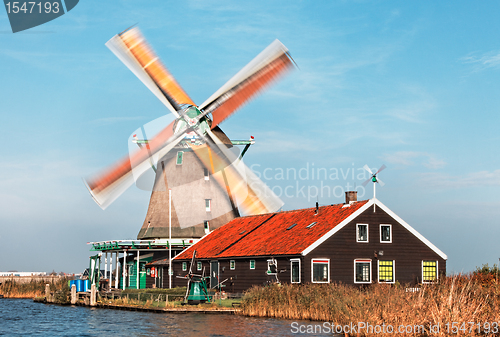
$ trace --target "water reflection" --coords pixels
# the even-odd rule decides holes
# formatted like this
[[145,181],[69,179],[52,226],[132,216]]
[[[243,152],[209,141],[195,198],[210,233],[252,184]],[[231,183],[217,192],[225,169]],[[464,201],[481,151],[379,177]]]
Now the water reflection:
[[[119,336],[214,336],[305,336],[301,334],[291,334],[291,321],[285,320],[258,318],[252,318],[234,315],[218,314],[170,314],[135,312],[83,307],[48,305],[37,303],[30,300],[0,299],[0,336],[24,336],[28,335],[41,336],[104,336],[108,337]],[[329,336],[325,334],[307,334],[307,336]],[[301,322],[301,324],[311,324],[311,322]]]

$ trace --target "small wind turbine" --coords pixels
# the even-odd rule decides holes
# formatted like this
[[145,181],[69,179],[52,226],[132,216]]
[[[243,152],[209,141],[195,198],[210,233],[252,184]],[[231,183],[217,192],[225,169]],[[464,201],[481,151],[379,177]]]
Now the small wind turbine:
[[364,182],[361,184],[364,186],[366,186],[370,180],[371,181],[373,182],[373,199],[376,199],[376,185],[377,181],[380,185],[380,186],[384,186],[385,185],[377,176],[378,172],[379,173],[387,167],[383,164],[379,169],[377,172],[373,173],[370,168],[366,165],[365,164],[363,168],[372,176]]

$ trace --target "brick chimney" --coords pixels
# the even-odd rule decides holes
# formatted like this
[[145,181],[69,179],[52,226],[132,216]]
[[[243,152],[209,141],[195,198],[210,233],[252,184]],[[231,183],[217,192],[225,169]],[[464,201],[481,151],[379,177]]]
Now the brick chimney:
[[346,191],[345,194],[345,200],[346,198],[345,204],[350,204],[357,201],[357,191]]

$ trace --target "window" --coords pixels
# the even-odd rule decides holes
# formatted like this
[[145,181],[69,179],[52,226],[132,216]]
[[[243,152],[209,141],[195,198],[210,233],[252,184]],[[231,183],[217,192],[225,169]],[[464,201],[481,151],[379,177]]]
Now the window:
[[357,242],[368,242],[368,224],[357,224]]
[[187,263],[186,262],[182,262],[182,271],[187,271]]
[[371,260],[367,259],[369,260],[355,260],[354,265],[355,263],[355,283],[371,283]]
[[207,182],[209,179],[209,172],[207,168],[204,168],[204,178]]
[[268,265],[267,274],[270,275],[276,275],[277,273],[277,261],[274,259],[270,259],[268,260],[267,261]]
[[394,283],[394,274],[395,276],[394,267],[394,261],[392,260],[379,260],[378,263],[378,282],[393,283]]
[[312,222],[312,223],[306,226],[306,228],[311,228],[316,224],[318,223],[316,222]]
[[209,212],[211,211],[211,199],[205,199],[205,201],[206,211]]
[[250,269],[255,269],[255,260],[250,260]]
[[313,259],[312,262],[312,282],[315,283],[329,283],[329,259]]
[[178,151],[180,152],[177,152],[176,160],[176,164],[178,165],[182,165],[183,159],[183,154],[184,152],[182,151]]
[[300,283],[300,259],[291,259],[291,283]]
[[423,283],[432,282],[438,279],[437,267],[438,265],[437,261],[424,261],[426,260],[422,261],[422,279]]
[[204,221],[204,229],[206,234],[208,234],[210,231],[209,225],[209,221]]
[[235,260],[230,260],[230,270],[235,270]]
[[202,262],[197,262],[197,270],[200,271],[202,270]]
[[291,225],[286,229],[289,230],[296,226],[298,224],[296,223],[295,223]]
[[380,225],[380,242],[383,243],[391,243],[392,241],[392,225]]

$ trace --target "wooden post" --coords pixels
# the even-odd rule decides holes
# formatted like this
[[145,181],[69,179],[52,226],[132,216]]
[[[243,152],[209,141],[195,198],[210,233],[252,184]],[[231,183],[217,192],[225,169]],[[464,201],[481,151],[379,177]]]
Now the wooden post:
[[141,251],[137,250],[137,263],[136,272],[137,270],[136,281],[137,279],[136,289],[140,289],[140,262],[139,264],[140,258],[140,252]]
[[119,287],[119,273],[118,262],[119,252],[116,252],[115,255],[115,289],[118,289]]
[[50,286],[51,285],[47,284],[45,286],[45,296],[46,302],[52,302],[50,294]]
[[108,259],[108,255],[107,251],[104,255],[104,279],[108,278],[107,277],[107,273]]
[[169,189],[169,239],[168,243],[169,251],[169,267],[168,271],[169,277],[169,289],[173,288],[172,287],[172,272],[171,259],[172,261],[171,252],[171,189]]
[[108,287],[109,291],[111,291],[112,285],[112,262],[113,254],[111,251],[109,261],[109,282]]
[[91,287],[90,305],[91,306],[95,306],[96,304],[96,294],[97,296],[96,285],[94,284],[92,284]]
[[77,301],[77,297],[76,286],[74,283],[71,287],[71,304],[75,305]]
[[122,269],[122,278],[123,280],[122,289],[125,290],[126,278],[126,261],[126,257],[127,253],[124,249],[124,257]]

